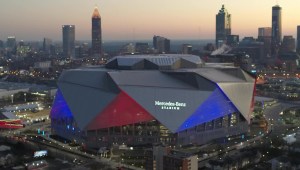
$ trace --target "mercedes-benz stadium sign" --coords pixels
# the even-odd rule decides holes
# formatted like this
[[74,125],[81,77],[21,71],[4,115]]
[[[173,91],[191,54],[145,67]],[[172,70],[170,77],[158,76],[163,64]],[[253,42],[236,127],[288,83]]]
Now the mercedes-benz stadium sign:
[[170,102],[172,101],[165,102],[159,101],[155,101],[155,106],[159,106],[162,110],[180,110],[182,107],[186,107],[186,103],[178,102]]

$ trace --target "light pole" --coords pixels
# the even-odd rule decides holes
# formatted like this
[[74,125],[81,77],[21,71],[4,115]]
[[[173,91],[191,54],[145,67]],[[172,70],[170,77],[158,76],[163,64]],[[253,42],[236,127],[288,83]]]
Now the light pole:
[[13,99],[14,95],[12,93],[11,95],[11,102],[13,105]]
[[28,94],[24,93],[24,100],[26,103],[26,95]]

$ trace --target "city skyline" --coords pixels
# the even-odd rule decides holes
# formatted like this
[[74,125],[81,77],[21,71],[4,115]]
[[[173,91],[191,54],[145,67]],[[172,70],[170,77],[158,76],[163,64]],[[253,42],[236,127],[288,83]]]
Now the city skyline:
[[[45,37],[55,40],[61,40],[61,25],[76,25],[76,40],[91,40],[91,26],[90,24],[91,12],[97,4],[102,20],[103,41],[116,40],[131,40],[150,39],[154,35],[161,35],[173,39],[215,39],[215,16],[223,4],[232,16],[232,33],[241,37],[250,36],[257,37],[257,29],[260,27],[271,27],[272,11],[272,7],[276,5],[276,1],[264,1],[256,0],[249,2],[244,2],[224,0],[211,2],[192,0],[188,3],[178,0],[170,0],[162,1],[156,0],[150,1],[128,0],[126,2],[114,0],[108,1],[99,1],[93,0],[87,1],[75,0],[71,2],[52,0],[54,1],[41,2],[34,0],[29,0],[25,2],[13,0],[5,0],[0,2],[0,9],[1,13],[0,18],[1,25],[0,40],[6,40],[8,36],[16,36],[17,41],[23,40],[27,41],[36,40],[41,41]],[[297,25],[300,25],[300,18],[294,17],[299,15],[300,13],[297,9],[297,2],[290,0],[288,1],[279,1],[279,4],[282,8],[282,35],[291,35],[296,37]],[[242,7],[247,5],[247,8]]]

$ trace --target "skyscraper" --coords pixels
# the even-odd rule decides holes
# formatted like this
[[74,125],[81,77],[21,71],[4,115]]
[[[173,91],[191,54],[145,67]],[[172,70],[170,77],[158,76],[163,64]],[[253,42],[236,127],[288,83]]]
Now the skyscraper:
[[230,45],[228,46],[234,47],[238,45],[239,43],[239,35],[229,35],[228,34],[227,38],[226,42],[227,40],[227,45]]
[[284,36],[283,39],[282,44],[280,50],[282,52],[291,52],[295,51],[296,44],[295,43],[295,38],[292,37],[294,36],[289,35],[291,36]]
[[300,50],[300,25],[298,26],[297,27],[297,51],[299,54]]
[[272,33],[272,28],[270,27],[261,27],[259,28],[258,29],[258,37],[271,37]]
[[154,49],[156,49],[158,53],[170,53],[170,40],[164,37],[158,36],[154,36],[153,39],[153,43]]
[[43,50],[46,54],[50,54],[50,48],[52,44],[52,40],[48,38],[44,38],[43,41]]
[[216,46],[217,48],[221,46],[222,44],[226,42],[226,40],[227,36],[231,34],[231,16],[227,11],[224,6],[223,4],[222,7],[219,11],[219,12],[216,16]]
[[64,25],[62,26],[63,40],[63,53],[64,57],[68,57],[73,58],[75,53],[75,26],[73,25]]
[[3,48],[4,48],[4,43],[1,39],[0,41],[0,49]]
[[272,7],[272,54],[275,55],[277,54],[279,47],[281,43],[282,34],[281,17],[281,7],[278,5]]
[[272,33],[272,28],[270,27],[262,27],[258,28],[258,39],[256,39],[260,42],[263,42],[264,44],[264,56],[266,57],[270,57],[271,55]]
[[92,52],[93,56],[95,56],[100,57],[102,53],[102,38],[101,21],[101,17],[100,15],[97,7],[96,6],[92,15]]
[[15,36],[9,36],[7,39],[6,46],[10,49],[12,49],[16,47],[16,45],[17,45]]

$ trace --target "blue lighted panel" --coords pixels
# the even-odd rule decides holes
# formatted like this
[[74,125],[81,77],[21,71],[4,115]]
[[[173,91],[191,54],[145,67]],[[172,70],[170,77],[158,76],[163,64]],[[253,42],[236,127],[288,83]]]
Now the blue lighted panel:
[[213,92],[207,99],[207,100],[202,103],[200,107],[198,107],[196,111],[178,128],[177,132],[187,129],[188,129],[201,124],[205,122],[209,122],[210,121],[224,116],[234,112],[239,112],[236,108],[218,86]]
[[69,107],[66,102],[60,89],[58,89],[56,94],[55,98],[50,115],[51,115],[51,118],[59,119],[62,118],[72,118],[73,116]]

